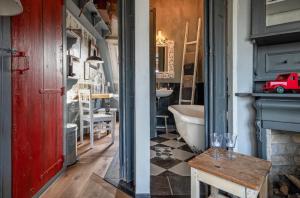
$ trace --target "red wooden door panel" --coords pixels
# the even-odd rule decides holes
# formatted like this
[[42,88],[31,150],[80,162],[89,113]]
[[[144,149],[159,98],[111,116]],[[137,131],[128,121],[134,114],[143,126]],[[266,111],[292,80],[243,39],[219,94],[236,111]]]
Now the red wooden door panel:
[[[44,0],[43,7],[44,12],[43,16],[43,20],[44,28],[44,83],[43,88],[46,92],[43,94],[44,110],[45,112],[43,116],[44,128],[45,132],[43,138],[44,152],[43,155],[47,157],[47,161],[44,161],[42,174],[44,178],[43,179],[47,181],[50,179],[61,169],[63,160],[62,151],[63,138],[62,135],[63,124],[62,119],[62,102],[61,98],[62,76],[61,70],[62,60],[62,33],[61,29],[62,25],[61,11],[62,13],[61,5],[61,1],[50,1]],[[57,90],[49,92],[46,90]]]
[[[62,4],[60,0],[21,0],[25,11],[20,15],[12,18],[12,47],[18,50],[23,51],[29,56],[29,65],[30,69],[22,74],[18,72],[13,72],[12,76],[13,120],[13,137],[12,141],[13,163],[13,197],[17,198],[20,197],[24,198],[31,197],[35,194],[62,168],[63,158],[63,140],[62,131],[63,127],[62,112],[62,97],[60,91],[46,91],[49,90],[59,90],[62,86],[62,75],[61,71],[62,63]],[[17,59],[13,58],[13,67],[17,67]]]

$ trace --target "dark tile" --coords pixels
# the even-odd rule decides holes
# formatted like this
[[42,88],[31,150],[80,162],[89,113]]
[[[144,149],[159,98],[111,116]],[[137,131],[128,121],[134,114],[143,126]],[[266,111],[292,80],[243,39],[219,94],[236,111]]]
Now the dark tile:
[[161,143],[167,141],[168,139],[160,137],[155,137],[150,140],[154,142]]
[[163,168],[168,169],[169,169],[178,164],[181,162],[180,160],[171,158],[169,159],[163,159],[156,157],[151,159],[151,163],[152,163]]
[[185,162],[187,162],[191,160],[197,156],[192,156],[192,157],[185,160]]
[[158,145],[150,146],[150,149],[155,151],[155,147],[168,147],[168,146],[161,144],[156,144]]
[[172,148],[170,147],[164,147],[154,146],[154,149],[156,153],[156,156],[163,159],[173,158]]
[[177,175],[177,174],[167,170],[168,171],[165,171],[157,176],[166,176],[164,177],[171,176],[179,176],[181,175]]
[[164,129],[157,129],[157,136],[161,135],[166,133],[166,130]]
[[182,146],[177,149],[183,150],[189,152],[194,153],[187,144],[186,144]]
[[150,185],[151,191],[151,195],[171,195],[171,191],[169,183],[167,177],[159,176],[151,176]]
[[155,196],[151,196],[151,198],[190,198],[190,195],[164,195],[158,196],[160,195],[153,195]]
[[168,176],[169,181],[172,189],[173,194],[176,195],[190,195],[190,187],[191,189],[190,181],[190,177],[188,176]]
[[135,194],[135,189],[134,182],[132,181],[130,182],[126,182],[122,180],[119,183],[118,188],[124,192],[132,196],[133,198]]
[[175,128],[174,131],[170,131],[168,132],[176,135],[180,135],[179,134],[176,130]]

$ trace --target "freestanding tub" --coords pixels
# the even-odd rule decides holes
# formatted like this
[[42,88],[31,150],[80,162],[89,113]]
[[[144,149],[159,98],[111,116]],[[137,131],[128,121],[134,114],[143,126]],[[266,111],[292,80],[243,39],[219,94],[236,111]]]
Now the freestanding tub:
[[168,110],[172,112],[174,116],[176,125],[176,127],[180,135],[194,152],[204,151],[205,147],[205,132],[204,111],[204,106],[200,105],[173,105],[168,107]]

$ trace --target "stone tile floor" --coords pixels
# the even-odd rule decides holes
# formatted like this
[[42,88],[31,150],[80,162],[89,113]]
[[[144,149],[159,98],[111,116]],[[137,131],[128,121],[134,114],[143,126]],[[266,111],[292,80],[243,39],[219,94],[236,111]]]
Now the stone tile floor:
[[173,132],[166,133],[158,135],[158,137],[152,138],[150,143],[151,161],[151,197],[190,197],[190,169],[187,163],[190,159],[192,159],[195,155],[186,143],[182,140],[176,140],[179,136],[177,132],[173,130]]

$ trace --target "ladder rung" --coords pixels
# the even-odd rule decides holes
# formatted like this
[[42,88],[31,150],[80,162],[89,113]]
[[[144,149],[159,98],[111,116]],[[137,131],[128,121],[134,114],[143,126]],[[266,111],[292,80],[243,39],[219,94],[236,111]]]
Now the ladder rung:
[[195,54],[197,52],[193,51],[188,51],[190,52],[186,52],[186,54]]
[[198,42],[196,41],[192,41],[190,42],[186,42],[186,45],[190,45],[195,44]]
[[191,102],[191,100],[180,100],[183,102]]

